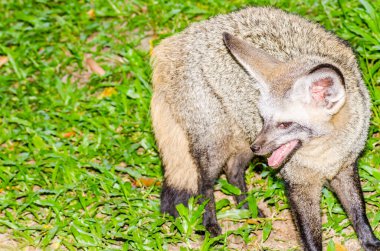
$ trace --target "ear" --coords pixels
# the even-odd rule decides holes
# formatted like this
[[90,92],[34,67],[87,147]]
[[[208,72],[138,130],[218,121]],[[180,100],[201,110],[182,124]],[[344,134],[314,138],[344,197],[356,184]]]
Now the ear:
[[340,70],[335,66],[328,64],[322,64],[313,68],[307,75],[303,76],[296,81],[294,85],[292,94],[294,98],[300,100],[304,103],[313,105],[322,109],[330,115],[337,113],[343,105],[345,101],[346,93],[344,85],[344,79]]
[[231,53],[236,59],[245,69],[250,75],[256,79],[263,88],[268,89],[269,80],[277,68],[282,62],[278,60],[269,54],[260,49],[253,47],[253,45],[230,34],[225,32],[223,33],[223,37],[225,44]]

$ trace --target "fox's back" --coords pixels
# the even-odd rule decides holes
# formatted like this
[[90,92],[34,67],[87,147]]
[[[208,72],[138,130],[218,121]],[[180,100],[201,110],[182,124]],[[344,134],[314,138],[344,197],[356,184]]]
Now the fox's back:
[[[341,40],[317,24],[308,21],[298,16],[287,13],[277,9],[267,8],[248,8],[243,10],[226,15],[221,15],[208,20],[193,24],[182,32],[163,41],[155,50],[153,56],[154,67],[153,84],[156,92],[164,92],[167,100],[179,109],[177,114],[186,114],[187,103],[195,101],[190,96],[199,97],[197,101],[201,103],[206,100],[209,95],[216,97],[222,104],[225,113],[232,119],[232,123],[237,123],[249,137],[252,141],[261,127],[261,120],[256,107],[258,92],[255,79],[251,78],[229,53],[223,41],[222,33],[226,32],[239,37],[249,42],[280,60],[287,61],[307,55],[321,56],[330,60],[340,66],[347,80],[347,90],[359,88],[357,81],[350,83],[349,78],[355,79],[354,72],[357,67],[354,55],[350,47]],[[209,93],[204,95],[205,89]],[[221,114],[214,114],[214,116],[221,116]],[[164,80],[165,76],[171,76]]]

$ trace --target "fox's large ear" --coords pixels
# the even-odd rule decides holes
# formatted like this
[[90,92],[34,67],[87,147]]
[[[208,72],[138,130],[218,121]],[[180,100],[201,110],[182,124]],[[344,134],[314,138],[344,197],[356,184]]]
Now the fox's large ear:
[[277,68],[282,62],[278,60],[269,54],[260,49],[253,47],[253,45],[230,34],[225,32],[223,33],[223,37],[225,44],[231,53],[236,59],[245,69],[250,75],[256,79],[263,88],[268,89],[269,80]]
[[320,64],[309,71],[307,75],[303,76],[296,81],[292,89],[292,97],[301,101],[306,104],[314,105],[325,110],[328,114],[332,115],[338,112],[345,102],[346,93],[344,85],[344,77],[340,70],[336,67],[330,64]]

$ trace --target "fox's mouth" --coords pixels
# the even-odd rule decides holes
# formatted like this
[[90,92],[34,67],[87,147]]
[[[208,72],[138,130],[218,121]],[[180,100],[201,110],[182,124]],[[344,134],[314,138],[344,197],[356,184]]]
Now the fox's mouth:
[[277,168],[281,166],[285,161],[291,157],[291,156],[295,151],[297,149],[301,146],[301,144],[300,140],[292,140],[282,145],[274,151],[272,153],[268,159],[268,165],[272,167],[273,168]]

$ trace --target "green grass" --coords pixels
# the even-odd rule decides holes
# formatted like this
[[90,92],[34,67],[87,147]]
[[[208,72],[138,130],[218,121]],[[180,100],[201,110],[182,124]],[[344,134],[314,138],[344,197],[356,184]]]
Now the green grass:
[[[219,217],[243,222],[242,227],[217,238],[203,237],[193,232],[203,229],[199,220],[202,207],[194,203],[192,209],[180,208],[182,217],[175,219],[159,214],[159,196],[162,177],[161,164],[150,125],[149,104],[151,95],[149,49],[163,38],[180,31],[193,22],[205,19],[216,14],[225,13],[250,5],[271,5],[296,13],[318,22],[348,41],[357,51],[362,71],[373,101],[373,116],[368,144],[360,162],[360,171],[371,224],[375,228],[380,226],[380,131],[380,13],[380,1],[324,1],[308,0],[304,1],[276,0],[266,1],[220,0],[184,1],[141,0],[125,1],[93,1],[0,0],[0,56],[9,61],[0,68],[0,233],[10,242],[15,241],[19,247],[32,246],[43,249],[74,250],[167,250],[170,245],[182,244],[185,250],[195,241],[200,240],[200,250],[216,249],[229,250],[227,235],[239,235],[245,243],[253,242],[252,230],[263,229],[265,239],[271,232],[272,220],[267,219],[257,224],[243,223],[255,215],[256,201],[264,201],[277,211],[287,208],[283,184],[265,167],[258,173],[261,179],[253,178],[256,168],[252,164],[247,173],[247,182],[255,188],[250,191],[251,211],[238,210],[225,199],[217,203]],[[334,229],[335,235],[347,239],[357,238],[354,234],[343,231],[349,224],[341,207],[332,194],[324,189],[322,207],[329,221],[324,225],[324,231]],[[92,58],[105,70],[105,74],[97,74],[88,69],[88,58]],[[237,192],[221,179],[215,188],[227,194]]]

